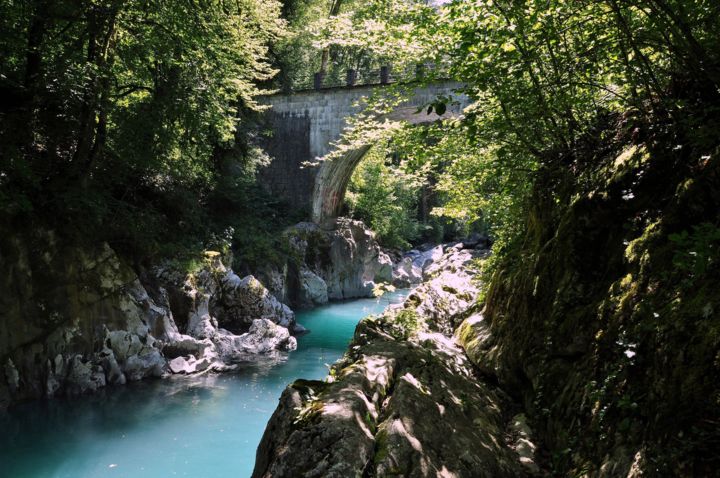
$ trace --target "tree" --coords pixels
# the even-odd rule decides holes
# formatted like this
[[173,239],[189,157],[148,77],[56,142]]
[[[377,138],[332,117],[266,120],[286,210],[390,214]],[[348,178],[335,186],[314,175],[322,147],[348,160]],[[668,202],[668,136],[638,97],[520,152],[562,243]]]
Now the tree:
[[[280,17],[281,5],[276,0],[212,0],[180,3],[155,0],[111,0],[55,1],[1,2],[0,7],[0,88],[10,99],[0,118],[0,176],[3,212],[34,211],[53,220],[75,219],[87,230],[124,211],[138,219],[143,215],[129,210],[142,207],[146,215],[156,201],[197,211],[216,183],[221,152],[244,140],[237,126],[260,108],[255,97],[263,91],[258,85],[275,75],[268,59],[269,46],[285,34],[286,24]],[[159,201],[160,195],[178,194],[183,189],[185,201]],[[237,161],[253,162],[254,155],[240,154]]]

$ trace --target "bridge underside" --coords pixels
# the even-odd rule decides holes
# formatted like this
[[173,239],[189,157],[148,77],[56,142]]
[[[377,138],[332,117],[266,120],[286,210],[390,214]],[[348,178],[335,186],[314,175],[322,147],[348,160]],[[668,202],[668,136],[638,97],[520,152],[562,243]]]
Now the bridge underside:
[[[312,162],[330,152],[333,144],[339,139],[347,123],[346,119],[360,111],[359,103],[377,87],[355,87],[295,93],[291,95],[276,95],[268,97],[265,102],[273,107],[267,114],[267,127],[273,134],[264,141],[264,147],[272,159],[271,164],[259,172],[260,180],[271,193],[280,199],[284,199],[299,209],[308,208],[312,220],[322,226],[331,227],[341,210],[347,187],[354,170],[372,145],[368,145],[331,161],[322,162],[319,166],[307,167],[303,163]],[[443,118],[458,116],[469,100],[457,91],[462,84],[448,81],[416,88],[411,99],[389,115],[389,119],[404,121],[412,124],[429,123],[442,119],[435,114],[417,113],[418,108],[433,102],[440,96],[451,96],[458,100],[458,104],[450,106]]]
[[350,152],[340,158],[324,162],[319,166],[320,170],[316,176],[312,200],[312,221],[323,227],[331,227],[341,211],[347,187],[354,171],[371,146],[366,146],[360,149]]

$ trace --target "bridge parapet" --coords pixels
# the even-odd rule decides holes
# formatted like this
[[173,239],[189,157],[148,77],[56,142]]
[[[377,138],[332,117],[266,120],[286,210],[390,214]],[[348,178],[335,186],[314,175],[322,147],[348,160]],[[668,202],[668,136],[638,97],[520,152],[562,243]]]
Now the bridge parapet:
[[446,80],[449,74],[449,66],[441,63],[423,63],[419,64],[410,64],[400,68],[387,65],[376,67],[364,67],[328,73],[326,74],[316,73],[311,77],[294,80],[292,86],[292,92],[302,92],[310,90],[318,90],[342,87],[365,86],[376,86],[390,84],[409,84],[414,82]]

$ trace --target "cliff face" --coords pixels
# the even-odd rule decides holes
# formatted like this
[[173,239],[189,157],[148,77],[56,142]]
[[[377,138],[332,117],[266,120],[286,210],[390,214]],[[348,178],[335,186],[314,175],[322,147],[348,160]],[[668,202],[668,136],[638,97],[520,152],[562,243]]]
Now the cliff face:
[[301,223],[288,229],[284,235],[290,246],[291,254],[283,271],[272,271],[263,275],[276,297],[299,308],[308,308],[326,303],[330,300],[339,300],[363,297],[372,297],[373,289],[378,282],[393,282],[393,263],[389,256],[382,251],[372,232],[361,221],[339,218],[332,229],[323,229],[312,223]]
[[[501,385],[522,400],[552,456],[552,466],[558,474],[583,473],[596,476],[710,476],[718,466],[720,403],[720,228],[720,162],[715,151],[703,151],[666,138],[624,148],[620,153],[604,156],[572,181],[557,171],[546,171],[537,186],[528,222],[528,230],[521,247],[501,264],[489,291],[484,318],[464,323],[460,335],[471,360],[485,373],[497,377]],[[560,191],[568,184],[573,185],[565,195]]]
[[142,280],[107,246],[84,248],[61,239],[54,233],[41,230],[11,229],[13,233],[0,237],[0,287],[3,292],[0,296],[0,408],[27,399],[92,392],[108,385],[177,373],[191,373],[232,368],[237,362],[295,347],[295,339],[290,335],[296,323],[292,311],[278,301],[252,276],[241,279],[223,265],[217,253],[208,253],[199,269],[189,274],[168,267],[158,268]]
[[[459,250],[449,253],[425,274],[426,280],[400,308],[361,322],[347,353],[325,382],[297,381],[286,390],[260,444],[254,476],[517,476],[540,473],[537,465],[558,476],[623,477],[656,476],[715,476],[720,455],[720,279],[720,162],[717,150],[705,150],[665,131],[625,146],[616,138],[600,141],[572,164],[540,171],[528,215],[526,234],[499,261],[484,303],[479,303],[477,290],[469,277],[475,274]],[[520,413],[526,415],[542,451],[537,460],[530,430]]]
[[306,308],[336,299],[371,296],[376,282],[392,280],[392,262],[375,241],[374,236],[361,222],[341,219],[334,230],[323,230],[306,222],[289,230],[286,237],[293,251],[284,270],[263,274],[270,291],[254,276],[240,277],[223,264],[233,260],[208,250],[191,272],[167,262],[138,273],[121,260],[109,246],[93,244],[85,247],[47,230],[7,225],[9,233],[0,238],[0,286],[4,292],[0,296],[0,406],[32,398],[89,393],[109,385],[151,377],[233,369],[239,362],[259,359],[258,354],[272,357],[297,345],[293,333],[302,331],[284,300]]

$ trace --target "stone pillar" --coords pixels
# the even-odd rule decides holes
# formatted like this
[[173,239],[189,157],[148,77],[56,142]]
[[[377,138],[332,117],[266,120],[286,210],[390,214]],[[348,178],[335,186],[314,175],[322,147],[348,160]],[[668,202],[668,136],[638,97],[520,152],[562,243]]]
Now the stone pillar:
[[357,71],[354,69],[348,69],[347,72],[346,83],[348,87],[351,87],[356,85],[357,79]]
[[317,90],[323,89],[322,88],[324,78],[324,74],[320,72],[316,72],[315,74],[314,72],[314,89]]
[[380,83],[384,85],[389,83],[390,71],[389,66],[382,66],[380,70]]

